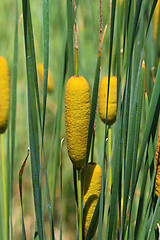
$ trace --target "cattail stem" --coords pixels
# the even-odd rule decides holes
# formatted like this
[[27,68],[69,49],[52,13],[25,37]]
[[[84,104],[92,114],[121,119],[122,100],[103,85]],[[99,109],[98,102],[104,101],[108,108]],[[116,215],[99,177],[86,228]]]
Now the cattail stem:
[[78,202],[79,216],[79,224],[78,222],[79,226],[79,240],[82,240],[82,205],[81,190],[81,170],[78,170]]
[[6,170],[5,164],[4,153],[4,147],[3,134],[1,134],[1,148],[2,164],[2,175],[3,189],[4,205],[4,213],[5,227],[5,231],[6,239],[8,239],[8,223],[7,218],[8,214],[7,203],[7,196],[6,181],[6,176],[5,172]]
[[78,48],[75,47],[75,69],[76,77],[80,76],[78,74]]
[[75,69],[76,77],[78,77],[78,42],[77,29],[77,25],[76,10],[77,12],[76,5],[76,0],[74,0],[74,26],[75,40]]
[[[111,126],[109,126],[108,131],[108,137],[109,143],[108,141],[109,146],[108,144],[109,150],[109,160],[110,162],[111,154]],[[111,190],[112,175],[112,163],[110,166],[109,180],[109,190]]]
[[95,162],[93,161],[94,159],[93,160],[94,155],[94,148],[95,138],[95,134],[93,134],[92,142],[91,155],[91,162]]

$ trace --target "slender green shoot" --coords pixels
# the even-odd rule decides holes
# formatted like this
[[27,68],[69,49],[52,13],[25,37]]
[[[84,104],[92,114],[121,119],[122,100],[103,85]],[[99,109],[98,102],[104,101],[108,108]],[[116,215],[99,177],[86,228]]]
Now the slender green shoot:
[[79,240],[82,240],[82,204],[81,189],[81,179],[82,181],[81,176],[81,170],[78,170],[78,202],[79,216],[79,224],[78,222],[79,226]]
[[1,148],[2,164],[2,175],[3,189],[4,205],[4,213],[5,229],[5,235],[7,240],[8,238],[8,225],[7,221],[8,223],[7,218],[8,214],[7,203],[7,196],[6,181],[6,172],[5,174],[6,170],[5,162],[4,153],[4,145],[3,134],[1,134]]
[[76,0],[74,0],[74,25],[75,39],[75,69],[76,77],[78,77],[78,43],[77,28],[77,23],[76,14],[77,10],[76,5]]
[[[111,154],[111,126],[109,126],[108,131],[108,142],[109,146],[108,144],[109,155],[107,156],[110,158],[108,158],[110,162]],[[112,177],[112,165],[111,163],[109,178],[109,193],[111,191]]]

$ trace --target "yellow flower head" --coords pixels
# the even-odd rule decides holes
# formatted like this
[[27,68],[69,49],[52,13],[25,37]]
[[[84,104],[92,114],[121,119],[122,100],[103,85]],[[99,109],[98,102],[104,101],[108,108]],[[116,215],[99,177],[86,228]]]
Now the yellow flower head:
[[[107,124],[110,125],[114,123],[116,119],[117,109],[117,78],[114,76],[113,76],[111,77],[110,78],[109,96],[108,101],[108,109],[107,120]],[[101,80],[99,88],[99,94],[98,98],[99,104],[99,111],[101,120],[105,123],[106,119],[106,115],[107,97],[108,81],[108,77],[106,76]]]
[[[47,91],[49,92],[53,92],[54,88],[54,81],[51,74],[50,70],[48,68],[48,80]],[[41,64],[38,64],[37,68],[38,76],[42,84],[43,82],[43,63],[39,63]]]
[[9,91],[10,87],[9,78],[9,73],[8,64],[6,60],[3,56],[0,56],[0,134],[4,133],[7,127],[8,118],[9,100]]
[[65,94],[65,118],[66,136],[68,153],[71,160],[73,164],[76,169],[82,169],[85,164],[86,154],[87,143],[88,133],[90,114],[90,109],[91,105],[90,98],[90,92],[88,83],[84,77],[80,76],[76,77],[77,76],[72,76],[68,81],[66,85]]
[[[96,207],[101,190],[102,171],[100,167],[97,163],[88,163],[86,175],[84,192],[83,205],[83,223],[84,233],[84,237],[86,237],[91,221],[93,215]],[[93,231],[92,237],[94,236],[96,229],[96,227]],[[82,179],[83,179],[84,173],[84,169],[82,172]],[[97,225],[98,223],[98,218],[97,220]],[[82,185],[82,190],[83,188],[83,186]],[[82,184],[83,184],[83,180],[82,182]]]

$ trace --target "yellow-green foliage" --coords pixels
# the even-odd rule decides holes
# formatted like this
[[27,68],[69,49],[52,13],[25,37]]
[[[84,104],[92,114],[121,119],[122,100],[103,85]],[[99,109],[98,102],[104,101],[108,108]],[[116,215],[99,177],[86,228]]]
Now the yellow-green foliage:
[[[110,77],[109,97],[108,102],[108,109],[107,120],[107,124],[110,125],[114,123],[116,119],[117,109],[117,79],[115,76],[111,76],[113,77]],[[108,77],[106,76],[101,80],[99,88],[99,94],[98,98],[99,104],[99,111],[101,119],[105,124],[106,118],[106,113],[107,97],[108,81]]]
[[90,92],[88,83],[85,78],[81,76],[77,77],[76,76],[72,76],[68,81],[66,86],[65,93],[65,116],[66,136],[68,153],[71,160],[73,164],[76,169],[80,169],[84,166],[86,157],[86,149],[87,145],[88,131],[90,115],[90,109],[91,105],[90,100]]
[[[51,74],[50,70],[48,68],[48,81],[47,90],[48,92],[52,92],[54,89],[54,81]],[[41,82],[43,83],[43,63],[39,63],[41,64],[38,64],[37,68],[38,76]]]
[[160,0],[158,0],[155,10],[153,17],[153,33],[154,43],[156,41],[157,35],[158,22],[159,14],[160,4]]
[[8,118],[9,100],[9,73],[8,64],[5,58],[1,56],[0,57],[0,134],[4,133],[7,127]]
[[160,192],[160,127],[159,130],[157,142],[156,158],[156,167],[155,182],[155,193],[157,197],[159,196]]
[[[101,183],[102,175],[102,171],[99,165],[95,163],[88,163],[86,175],[84,192],[83,207],[83,223],[84,233],[84,237],[86,237],[89,227],[94,211],[96,207],[101,190]],[[93,231],[93,233],[92,237],[94,236],[96,229],[96,227]],[[83,179],[84,173],[84,171],[82,171],[82,179]],[[97,222],[98,224],[98,220],[97,218]],[[83,182],[82,180],[82,184],[83,184]],[[82,185],[82,189],[83,189],[83,187]]]

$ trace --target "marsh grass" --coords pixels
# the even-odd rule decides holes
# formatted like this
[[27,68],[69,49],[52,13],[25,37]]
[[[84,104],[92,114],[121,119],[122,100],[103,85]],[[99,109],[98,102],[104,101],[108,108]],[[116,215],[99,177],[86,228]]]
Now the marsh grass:
[[[158,43],[159,39],[159,30],[155,44],[153,40],[153,24],[154,11],[157,1],[142,0],[120,1],[112,0],[112,14],[110,10],[109,2],[102,2],[103,26],[108,25],[102,49],[102,54],[98,56],[99,26],[99,1],[77,1],[77,15],[79,46],[79,73],[89,81],[92,103],[86,162],[91,160],[90,152],[95,112],[97,117],[93,160],[99,163],[102,169],[102,188],[100,198],[86,239],[90,239],[90,230],[92,233],[99,212],[99,225],[94,239],[158,239],[158,230],[157,223],[160,223],[160,209],[159,205],[160,197],[156,199],[154,191],[155,165],[155,155],[160,104],[160,72]],[[0,55],[4,55],[9,64],[10,72],[11,91],[8,129],[4,135],[4,153],[6,164],[6,175],[8,202],[9,239],[25,239],[24,230],[28,239],[33,239],[35,233],[36,239],[68,239],[78,238],[76,191],[77,177],[67,153],[65,139],[62,148],[62,168],[59,168],[60,160],[60,148],[61,138],[65,138],[64,115],[64,90],[67,79],[75,73],[74,65],[73,6],[73,1],[39,1],[9,1],[0,1],[0,41]],[[108,135],[108,128],[100,121],[99,113],[96,109],[99,81],[106,75],[110,76],[115,75],[118,80],[117,103],[117,117],[116,122],[111,128],[111,160],[107,155],[109,143],[106,139]],[[25,166],[22,178],[22,196],[23,220],[20,203],[18,179],[20,169],[25,159],[28,147],[30,147],[30,154]],[[4,209],[3,192],[0,194],[0,239],[5,239]],[[47,76],[48,66],[55,81],[55,91],[51,94],[47,93]],[[36,75],[36,64],[44,61],[44,76],[43,87],[38,81]],[[111,192],[108,192],[109,186],[110,159],[112,163],[112,181]],[[152,79],[151,72],[152,67],[155,78],[155,84]],[[145,69],[141,68],[143,59],[145,63]],[[23,11],[23,18],[18,22],[20,15]],[[0,172],[2,172],[2,161],[0,161]],[[0,182],[0,189],[3,189],[1,177]],[[123,197],[123,209],[120,203]],[[22,11],[22,2],[25,6]],[[160,28],[160,16],[158,28]],[[24,228],[22,228],[24,219]],[[31,26],[32,21],[33,33]]]

